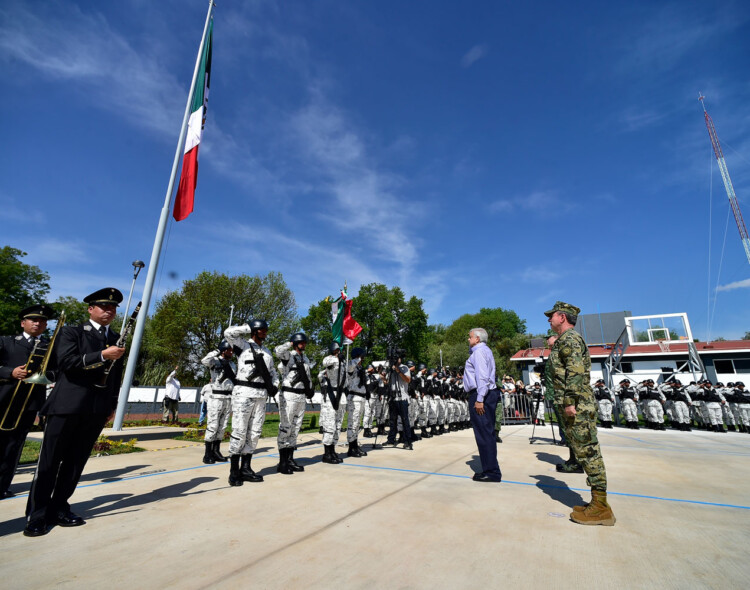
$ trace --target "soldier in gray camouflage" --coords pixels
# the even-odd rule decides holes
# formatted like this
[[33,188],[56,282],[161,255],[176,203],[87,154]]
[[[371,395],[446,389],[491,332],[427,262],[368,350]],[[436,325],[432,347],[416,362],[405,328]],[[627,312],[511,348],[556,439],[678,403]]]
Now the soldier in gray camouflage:
[[207,407],[207,424],[205,436],[205,451],[203,462],[209,464],[229,461],[220,452],[220,448],[231,411],[233,386],[237,368],[232,360],[233,354],[233,348],[226,340],[222,340],[217,350],[212,351],[201,360],[201,364],[209,368],[211,376],[211,381],[208,385],[208,390],[205,395]]
[[572,305],[558,301],[553,308],[545,313],[552,330],[559,335],[552,348],[548,362],[555,405],[559,408],[563,418],[562,426],[572,453],[587,475],[587,482],[592,491],[592,501],[585,506],[575,506],[570,516],[574,522],[587,525],[615,525],[616,519],[607,500],[607,485],[606,472],[597,435],[596,420],[597,410],[593,393],[590,384],[590,371],[591,363],[588,349],[584,340],[574,329],[580,309]]

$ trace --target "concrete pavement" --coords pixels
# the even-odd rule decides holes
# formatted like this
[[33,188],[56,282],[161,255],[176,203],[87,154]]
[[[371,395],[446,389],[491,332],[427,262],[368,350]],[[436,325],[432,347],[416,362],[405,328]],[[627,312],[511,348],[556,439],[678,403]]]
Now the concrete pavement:
[[[504,481],[499,484],[475,483],[470,478],[478,463],[472,432],[467,430],[417,442],[413,453],[400,448],[375,450],[366,457],[334,465],[321,464],[320,435],[305,434],[296,456],[306,467],[304,474],[277,475],[275,439],[263,439],[252,465],[266,477],[266,482],[234,488],[227,486],[228,464],[202,465],[203,445],[173,441],[179,448],[91,459],[73,500],[73,510],[87,518],[86,526],[54,529],[42,538],[23,537],[25,496],[0,501],[0,571],[13,588],[205,588],[228,582],[232,587],[281,588],[467,588],[482,584],[520,588],[744,588],[750,575],[746,548],[750,539],[750,434],[728,433],[599,430],[609,481],[609,499],[618,520],[614,527],[584,527],[569,521],[570,506],[590,499],[583,474],[558,474],[554,467],[564,450],[544,440],[529,445],[530,426],[505,427],[499,452]],[[27,491],[34,471],[23,467],[11,489],[22,494]],[[536,431],[548,437],[549,427]]]

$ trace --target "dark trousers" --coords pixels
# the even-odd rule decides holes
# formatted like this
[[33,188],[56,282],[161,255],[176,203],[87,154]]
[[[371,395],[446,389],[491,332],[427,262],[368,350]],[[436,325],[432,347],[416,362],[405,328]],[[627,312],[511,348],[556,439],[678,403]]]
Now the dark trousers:
[[70,510],[68,500],[73,494],[96,441],[107,421],[107,415],[89,415],[53,415],[48,417],[38,465],[27,503],[26,514],[30,521],[41,518],[54,519],[56,512]]
[[470,418],[478,449],[483,473],[491,477],[501,478],[501,473],[497,458],[497,444],[494,433],[495,413],[498,402],[498,390],[489,390],[484,398],[484,414],[480,416],[474,406],[477,400],[477,393],[474,389],[470,394],[469,403]]
[[407,443],[411,443],[414,439],[409,420],[408,411],[408,400],[389,400],[389,429],[387,441],[390,443],[395,443],[397,428],[397,417],[401,417],[404,440]]
[[22,414],[17,427],[11,431],[0,431],[0,494],[6,492],[9,488],[15,473],[24,446],[25,440],[36,417],[36,410],[27,411]]

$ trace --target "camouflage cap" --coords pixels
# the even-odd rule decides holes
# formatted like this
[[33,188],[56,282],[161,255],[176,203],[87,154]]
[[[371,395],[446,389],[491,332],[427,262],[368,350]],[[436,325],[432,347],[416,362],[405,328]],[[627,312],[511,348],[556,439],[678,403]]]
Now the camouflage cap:
[[555,312],[564,312],[573,315],[577,316],[580,312],[580,308],[567,303],[561,301],[557,301],[551,310],[544,312],[547,317],[551,317]]

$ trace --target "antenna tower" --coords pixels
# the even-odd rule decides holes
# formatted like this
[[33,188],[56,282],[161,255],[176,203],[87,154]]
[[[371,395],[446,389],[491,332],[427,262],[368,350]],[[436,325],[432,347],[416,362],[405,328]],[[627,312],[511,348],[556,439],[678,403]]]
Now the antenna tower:
[[704,100],[705,96],[699,95],[699,99],[703,108],[705,121],[717,161],[734,216],[748,261],[750,264],[750,238],[741,213],[734,189],[726,164],[721,146],[712,120],[705,107]]

